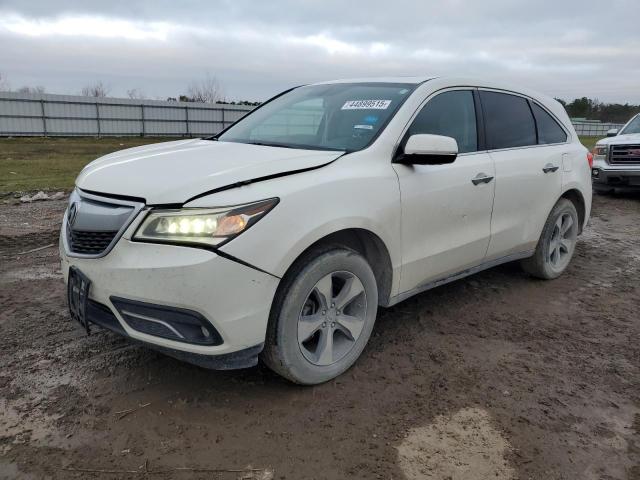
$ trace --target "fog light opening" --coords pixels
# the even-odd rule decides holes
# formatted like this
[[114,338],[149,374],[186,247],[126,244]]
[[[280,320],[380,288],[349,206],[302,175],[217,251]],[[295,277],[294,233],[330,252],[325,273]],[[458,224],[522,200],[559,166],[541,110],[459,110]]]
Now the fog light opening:
[[221,345],[223,342],[221,337],[214,327],[198,312],[182,308],[136,301],[113,296],[110,299],[126,323],[133,329],[146,334],[177,341],[201,345]]

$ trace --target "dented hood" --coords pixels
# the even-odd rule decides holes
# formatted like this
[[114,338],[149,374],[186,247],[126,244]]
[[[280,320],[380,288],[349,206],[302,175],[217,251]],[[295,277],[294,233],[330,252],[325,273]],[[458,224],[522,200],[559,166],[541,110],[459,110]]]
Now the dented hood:
[[155,144],[123,150],[99,158],[83,169],[76,181],[76,185],[84,190],[102,193],[144,198],[148,204],[178,204],[209,191],[265,177],[281,175],[325,165],[339,157],[344,152],[305,150],[195,139]]

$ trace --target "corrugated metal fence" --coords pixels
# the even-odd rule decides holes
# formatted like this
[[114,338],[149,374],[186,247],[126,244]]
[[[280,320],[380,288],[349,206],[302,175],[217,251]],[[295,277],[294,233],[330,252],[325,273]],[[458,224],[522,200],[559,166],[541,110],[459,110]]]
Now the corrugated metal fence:
[[253,107],[235,105],[108,98],[100,98],[47,94],[26,94],[10,92],[0,92],[0,136],[202,136],[216,133],[233,123],[250,111]]
[[[254,107],[236,105],[104,98],[46,94],[26,94],[10,92],[0,92],[0,136],[203,136],[217,133],[242,117]],[[622,124],[573,121],[578,135],[604,137],[610,128],[622,128]],[[301,125],[306,126],[308,121],[301,121]]]
[[613,129],[621,129],[625,124],[604,123],[585,121],[572,121],[574,127],[576,131],[579,136],[584,136],[605,137],[608,130]]

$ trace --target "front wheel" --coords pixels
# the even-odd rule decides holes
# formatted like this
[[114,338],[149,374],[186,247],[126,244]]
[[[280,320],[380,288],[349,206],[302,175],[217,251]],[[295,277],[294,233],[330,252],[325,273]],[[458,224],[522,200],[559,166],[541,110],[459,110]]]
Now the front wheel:
[[309,385],[323,383],[339,375],[348,369],[361,354],[369,338],[374,325],[377,312],[378,294],[375,277],[367,261],[356,252],[342,248],[332,248],[327,251],[308,256],[299,261],[285,278],[275,300],[262,356],[263,361],[275,372],[296,383]]
[[522,261],[523,269],[533,276],[544,279],[554,279],[561,275],[567,267],[573,255],[575,248],[579,226],[579,219],[574,203],[564,198],[558,201],[551,212],[544,227],[533,256]]

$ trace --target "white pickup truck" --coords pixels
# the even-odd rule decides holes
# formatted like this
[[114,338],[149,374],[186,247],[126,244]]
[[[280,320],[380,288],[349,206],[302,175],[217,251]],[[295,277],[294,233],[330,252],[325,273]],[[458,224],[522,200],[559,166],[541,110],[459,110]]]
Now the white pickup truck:
[[620,131],[614,129],[607,131],[607,137],[598,141],[593,149],[594,159],[592,170],[593,189],[597,192],[607,192],[616,188],[635,189],[640,190],[640,114],[636,114]]

